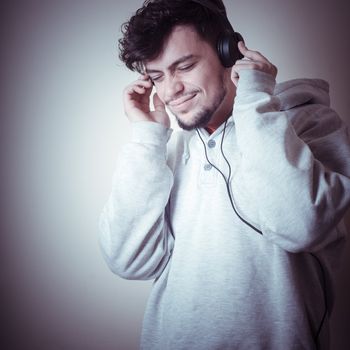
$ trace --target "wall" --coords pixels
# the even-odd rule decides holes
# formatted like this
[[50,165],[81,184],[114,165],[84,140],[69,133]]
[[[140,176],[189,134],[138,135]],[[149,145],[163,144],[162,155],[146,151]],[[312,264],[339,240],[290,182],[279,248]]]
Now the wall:
[[[28,0],[2,5],[1,55],[2,65],[1,141],[3,185],[1,265],[2,269],[3,304],[2,309],[6,349],[82,349],[87,350],[136,349],[146,300],[150,286],[149,282],[123,281],[109,272],[100,254],[97,242],[97,222],[99,213],[109,192],[116,155],[121,145],[127,141],[130,134],[129,124],[123,114],[121,96],[123,87],[136,77],[118,62],[116,46],[120,25],[140,5],[140,1],[130,0],[122,5],[116,1],[40,1]],[[350,75],[349,6],[345,0],[295,1],[286,4],[278,0],[242,1],[226,1],[228,11],[234,27],[244,35],[248,47],[259,50],[279,67],[278,81],[298,77],[319,77],[328,80],[331,85],[332,105],[350,125],[350,101],[347,94]],[[333,315],[332,331],[334,340],[332,349],[350,348],[348,336],[350,317],[350,278],[349,274],[350,250],[348,246],[337,284],[338,298]]]

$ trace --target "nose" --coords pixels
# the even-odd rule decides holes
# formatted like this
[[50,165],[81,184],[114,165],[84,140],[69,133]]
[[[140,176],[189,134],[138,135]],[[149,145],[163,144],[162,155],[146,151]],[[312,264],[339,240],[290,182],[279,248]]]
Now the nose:
[[163,94],[165,103],[169,102],[178,96],[182,93],[184,89],[184,85],[182,81],[175,75],[170,75],[166,77],[165,78],[163,84]]

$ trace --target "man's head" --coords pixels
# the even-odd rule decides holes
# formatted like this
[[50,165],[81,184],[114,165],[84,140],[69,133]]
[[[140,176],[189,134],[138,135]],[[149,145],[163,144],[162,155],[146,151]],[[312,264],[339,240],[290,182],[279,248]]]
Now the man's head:
[[135,15],[130,18],[130,20],[122,25],[122,29],[123,37],[119,40],[120,57],[129,69],[142,72],[142,62],[157,57],[166,39],[170,34],[174,27],[180,25],[192,25],[202,39],[208,42],[215,49],[219,38],[224,34],[233,35],[233,30],[226,18],[226,10],[222,0],[211,0],[203,1],[202,5],[200,1],[182,0],[146,0],[141,8],[136,11]]
[[230,71],[222,65],[218,55],[216,45],[218,40],[223,34],[232,31],[223,19],[226,15],[225,8],[221,0],[208,0],[218,12],[215,12],[205,6],[194,1],[184,0],[152,0],[145,3],[128,22],[123,25],[123,37],[120,41],[120,57],[130,69],[144,74],[144,67],[154,83],[159,97],[164,102],[177,118],[180,126],[185,129],[191,129],[208,125],[217,126],[227,117],[231,110],[234,96],[234,87],[230,78]]

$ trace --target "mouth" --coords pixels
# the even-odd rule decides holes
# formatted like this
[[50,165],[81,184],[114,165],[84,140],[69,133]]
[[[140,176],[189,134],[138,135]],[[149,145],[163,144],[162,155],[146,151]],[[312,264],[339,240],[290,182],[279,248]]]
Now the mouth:
[[197,92],[189,94],[176,99],[168,103],[168,105],[171,109],[175,109],[177,110],[182,109],[188,106],[192,101],[197,94]]

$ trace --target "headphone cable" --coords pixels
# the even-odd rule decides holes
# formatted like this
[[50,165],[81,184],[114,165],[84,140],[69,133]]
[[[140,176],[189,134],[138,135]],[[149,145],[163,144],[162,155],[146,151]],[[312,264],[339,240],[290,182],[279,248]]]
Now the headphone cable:
[[230,164],[225,155],[223,151],[223,143],[225,135],[227,123],[227,118],[224,125],[224,127],[223,134],[221,140],[221,152],[228,166],[229,170],[229,176],[227,180],[226,178],[222,171],[209,160],[205,143],[198,129],[196,128],[197,133],[204,147],[205,155],[207,162],[220,173],[223,178],[226,185],[226,187],[231,206],[234,212],[240,220],[252,229],[258,233],[262,235],[262,231],[257,228],[242,217],[237,210],[235,206],[230,187],[231,173],[231,168]]
[[[204,141],[197,127],[196,131],[203,145],[206,159],[208,163],[220,173],[224,180],[226,187],[229,199],[234,212],[241,221],[255,231],[261,235],[263,235],[262,231],[257,228],[242,217],[239,213],[235,207],[233,197],[231,191],[230,185],[231,177],[232,173],[231,166],[224,153],[223,148],[223,143],[225,135],[228,120],[226,119],[224,126],[223,133],[220,146],[222,156],[227,164],[229,169],[229,175],[227,179],[222,171],[209,160],[206,146]],[[325,320],[328,313],[328,304],[327,299],[326,284],[325,271],[321,262],[319,258],[313,253],[309,253],[317,262],[321,270],[323,284],[322,288],[324,293],[325,311],[324,312],[319,326],[316,333],[315,338],[316,347],[319,348],[318,343],[318,339],[322,329]]]

